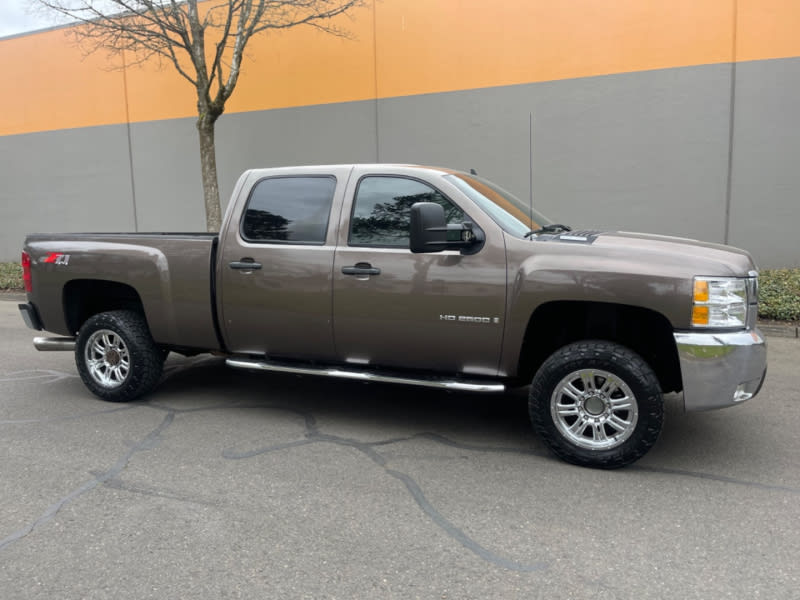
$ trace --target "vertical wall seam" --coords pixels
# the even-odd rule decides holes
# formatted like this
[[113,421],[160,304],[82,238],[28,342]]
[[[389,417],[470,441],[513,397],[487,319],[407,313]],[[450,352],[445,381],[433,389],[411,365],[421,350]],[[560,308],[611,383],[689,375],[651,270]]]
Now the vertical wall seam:
[[729,101],[729,128],[727,178],[726,187],[725,210],[724,243],[729,245],[730,241],[731,206],[732,200],[732,184],[734,149],[735,107],[736,87],[737,61],[738,6],[738,0],[733,0],[733,20],[732,43],[731,70],[730,96]]
[[375,162],[380,163],[379,117],[378,77],[377,52],[377,8],[376,4],[377,0],[373,0],[372,8],[373,16],[373,52],[374,98],[375,120]]
[[132,199],[132,205],[134,221],[134,231],[139,232],[138,219],[138,212],[137,208],[134,171],[132,151],[131,122],[129,111],[129,103],[127,79],[127,69],[124,49],[121,54],[122,58],[123,87],[124,95],[125,118],[129,168]]

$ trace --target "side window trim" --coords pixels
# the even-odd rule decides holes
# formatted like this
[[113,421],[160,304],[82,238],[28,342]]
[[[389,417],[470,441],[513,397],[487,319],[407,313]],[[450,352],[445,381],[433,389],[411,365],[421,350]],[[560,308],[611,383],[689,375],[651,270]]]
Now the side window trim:
[[353,227],[360,188],[365,179],[374,178],[399,179],[403,179],[415,182],[423,185],[429,188],[438,194],[455,208],[461,212],[465,220],[471,220],[468,214],[455,202],[446,194],[436,186],[429,182],[419,178],[408,175],[401,174],[379,173],[367,173],[358,178],[354,191],[350,211],[350,216],[347,237],[347,246],[358,248],[378,248],[400,250],[408,250],[408,246],[385,244],[353,243],[352,239]]
[[[259,178],[251,187],[246,201],[240,216],[238,230],[239,236],[244,243],[262,245],[293,245],[304,246],[308,245],[317,246],[324,246],[327,240],[327,236],[331,223],[331,215],[337,188],[339,184],[338,179],[334,174],[322,174],[289,174],[273,175]],[[244,230],[245,222],[256,190],[262,182],[276,179],[329,179],[334,183],[328,202],[324,236],[322,241],[305,241],[270,239],[257,239],[248,237]]]

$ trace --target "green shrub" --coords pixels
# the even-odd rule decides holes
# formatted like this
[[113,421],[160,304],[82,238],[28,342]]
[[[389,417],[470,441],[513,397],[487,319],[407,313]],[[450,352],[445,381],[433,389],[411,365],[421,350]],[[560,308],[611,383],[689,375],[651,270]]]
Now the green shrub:
[[20,291],[24,289],[21,266],[17,263],[0,263],[0,290],[9,290]]
[[800,321],[800,269],[775,269],[761,271],[759,281],[760,285],[759,298],[759,316],[764,319],[769,319],[785,321]]

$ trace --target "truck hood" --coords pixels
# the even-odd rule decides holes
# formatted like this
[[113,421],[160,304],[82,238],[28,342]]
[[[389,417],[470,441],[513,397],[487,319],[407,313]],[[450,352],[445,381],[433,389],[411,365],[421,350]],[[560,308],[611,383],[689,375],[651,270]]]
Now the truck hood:
[[511,301],[530,310],[541,304],[558,301],[591,301],[644,307],[665,316],[675,329],[689,328],[693,280],[696,276],[715,277],[747,277],[756,267],[750,255],[745,251],[733,247],[668,236],[625,232],[573,231],[556,234],[538,234],[531,240],[507,239],[507,250]]
[[735,247],[689,239],[662,235],[629,232],[573,231],[563,233],[537,236],[534,241],[548,245],[559,254],[565,253],[584,257],[592,262],[606,258],[610,264],[628,273],[637,272],[680,277],[707,276],[745,276],[757,268],[749,252]]
[[625,250],[640,256],[642,261],[651,261],[655,264],[674,265],[676,260],[684,267],[690,267],[692,275],[747,276],[750,271],[755,270],[756,266],[751,256],[747,251],[730,246],[671,236],[626,232],[608,232],[599,235],[595,243],[600,247]]

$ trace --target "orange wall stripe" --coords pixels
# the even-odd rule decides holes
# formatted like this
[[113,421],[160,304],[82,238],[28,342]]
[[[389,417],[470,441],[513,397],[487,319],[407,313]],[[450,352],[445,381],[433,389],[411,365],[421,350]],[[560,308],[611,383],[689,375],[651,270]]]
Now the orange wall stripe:
[[800,55],[800,2],[796,0],[737,0],[737,39],[736,60],[747,61],[791,57]]
[[[238,86],[227,107],[229,113],[470,89],[694,65],[800,56],[800,2],[796,0],[595,0],[505,0],[490,5],[484,0],[371,0],[370,5],[339,21],[355,35],[351,40],[327,36],[307,27],[253,39]],[[12,88],[0,97],[0,135],[126,122],[123,73],[104,70],[108,60],[103,52],[84,58],[63,29],[0,40],[0,68]],[[160,71],[155,64],[127,68],[127,114],[132,122],[196,116],[194,89],[167,64]]]
[[124,78],[121,71],[109,71],[107,57],[98,53],[86,57],[65,35],[65,30],[56,30],[0,41],[0,70],[4,83],[0,101],[0,135],[125,122]]
[[731,0],[654,0],[585,0],[553,1],[507,0],[490,4],[482,0],[461,0],[457,2],[378,2],[378,53],[379,95],[384,97],[552,80],[698,64],[730,61],[732,56],[733,4]]
[[[254,37],[249,44],[236,89],[226,106],[226,112],[237,112],[368,99],[374,97],[373,21],[371,10],[362,9],[354,13],[354,18],[339,19],[339,24],[352,32],[354,39],[345,39],[325,34],[308,27]],[[128,69],[128,83],[131,121],[141,121],[196,116],[196,96],[193,88],[186,80],[175,74],[172,66],[166,65],[162,70],[146,67]]]

